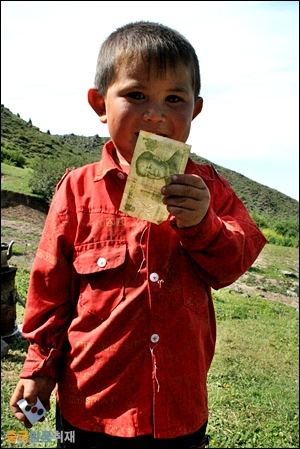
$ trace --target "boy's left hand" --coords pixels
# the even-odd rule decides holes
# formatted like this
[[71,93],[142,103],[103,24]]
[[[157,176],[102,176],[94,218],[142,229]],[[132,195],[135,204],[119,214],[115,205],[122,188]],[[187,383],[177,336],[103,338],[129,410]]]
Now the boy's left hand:
[[201,222],[205,216],[208,210],[210,202],[210,193],[204,181],[199,176],[190,174],[180,174],[176,175],[173,175],[171,184],[164,186],[161,191],[164,196],[163,203],[167,205],[168,212],[176,217],[176,223],[178,228],[183,228],[195,226]]

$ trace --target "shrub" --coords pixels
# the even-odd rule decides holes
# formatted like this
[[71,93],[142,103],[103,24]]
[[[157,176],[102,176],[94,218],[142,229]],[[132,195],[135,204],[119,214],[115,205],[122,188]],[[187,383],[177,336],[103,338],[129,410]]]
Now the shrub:
[[253,212],[255,213],[250,213],[251,217],[255,222],[259,228],[267,228],[269,227],[268,218],[260,214]]
[[283,221],[275,222],[274,226],[274,230],[279,234],[289,237],[297,237],[299,233],[299,224],[296,220],[292,221],[282,220]]
[[269,243],[282,246],[293,247],[299,247],[299,222],[293,218],[292,220],[282,219],[279,221],[275,219],[265,217],[264,215],[255,212],[250,214],[252,218],[263,233],[267,239]]
[[18,151],[12,150],[8,150],[4,148],[1,151],[1,162],[18,167],[23,168],[25,167],[26,161],[25,157],[21,155]]
[[56,186],[65,173],[67,168],[72,169],[82,166],[90,162],[87,156],[71,156],[64,156],[59,159],[55,159],[48,157],[44,157],[36,158],[32,164],[33,173],[29,181],[29,186],[31,189],[32,193],[42,196],[49,205],[55,192]]
[[294,238],[281,235],[277,233],[272,229],[268,228],[266,229],[262,229],[262,231],[264,235],[268,241],[268,243],[281,246],[290,247],[297,247],[299,246],[299,242],[297,238]]

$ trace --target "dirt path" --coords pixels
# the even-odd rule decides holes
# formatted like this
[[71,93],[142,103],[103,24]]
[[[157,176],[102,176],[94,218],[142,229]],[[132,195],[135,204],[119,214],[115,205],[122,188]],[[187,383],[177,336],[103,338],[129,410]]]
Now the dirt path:
[[[8,264],[16,265],[20,262],[30,269],[31,269],[34,258],[44,225],[47,214],[23,205],[17,205],[19,206],[1,208],[1,243],[9,244],[13,239],[14,243],[12,249],[12,256]],[[14,248],[16,246],[24,248],[23,254],[19,254],[19,251],[14,252]]]
[[299,309],[299,298],[296,294],[292,296],[271,292],[266,289],[259,284],[258,287],[254,287],[246,285],[242,278],[241,278],[229,287],[227,289],[235,291],[242,295],[251,297],[250,296],[259,294],[260,297],[270,300],[280,302],[293,307]]
[[[14,245],[21,247],[26,247],[25,254],[13,254],[10,264],[25,263],[30,270],[31,268],[46,218],[46,214],[30,207],[22,205],[17,206],[1,208],[1,242],[8,243],[14,239]],[[251,273],[251,276],[255,276],[255,286],[250,286],[246,284],[247,278],[250,274],[246,273],[233,284],[226,288],[245,296],[248,295],[250,296],[259,294],[262,298],[283,303],[292,307],[299,308],[299,298],[295,292],[290,290],[287,295],[272,292],[267,289],[260,275],[256,273]],[[266,266],[267,262],[266,257],[263,250],[253,266]],[[298,288],[298,277],[291,283]],[[294,266],[295,270],[299,271],[299,266]],[[269,283],[276,282],[275,280],[269,280]]]

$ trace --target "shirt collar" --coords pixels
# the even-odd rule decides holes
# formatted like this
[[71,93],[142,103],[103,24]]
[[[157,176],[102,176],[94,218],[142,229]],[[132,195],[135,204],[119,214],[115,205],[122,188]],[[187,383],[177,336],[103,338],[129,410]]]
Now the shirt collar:
[[113,170],[123,171],[120,165],[117,164],[114,159],[114,155],[116,152],[116,150],[112,141],[110,140],[103,146],[102,155],[94,180],[95,181],[101,180],[107,173]]
[[[96,174],[93,181],[98,181],[104,178],[105,175],[109,172],[116,170],[119,172],[124,172],[123,167],[115,162],[114,155],[116,152],[115,146],[110,139],[103,147],[101,160],[100,160]],[[187,172],[192,173],[199,174],[199,167],[201,172],[201,177],[206,181],[214,181],[215,179],[209,175],[201,164],[197,164],[189,158],[187,165]],[[215,169],[212,164],[213,171],[217,171]]]

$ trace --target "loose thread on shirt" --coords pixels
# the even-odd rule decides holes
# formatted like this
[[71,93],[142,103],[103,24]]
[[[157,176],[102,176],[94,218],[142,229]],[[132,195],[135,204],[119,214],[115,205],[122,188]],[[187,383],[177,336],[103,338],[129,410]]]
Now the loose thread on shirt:
[[136,274],[136,276],[137,276],[142,268],[143,265],[145,261],[145,254],[144,250],[142,246],[142,240],[145,233],[148,228],[148,225],[143,231],[140,238],[140,245],[142,252],[142,257],[143,255],[142,261],[138,270]]
[[149,347],[152,357],[153,362],[154,364],[153,369],[154,367],[154,377],[157,384],[157,391],[158,393],[160,389],[160,385],[157,377],[157,370],[158,368],[156,362],[156,358],[154,354],[154,349],[156,345],[153,348]]
[[157,375],[156,373],[158,368],[157,367],[156,362],[154,365],[154,377],[156,381],[157,385],[157,391],[158,393],[160,389],[160,385],[158,380]]
[[161,279],[156,282],[159,284],[159,288],[161,288],[161,284],[165,281],[162,279]]

